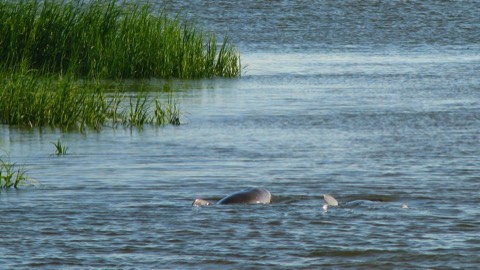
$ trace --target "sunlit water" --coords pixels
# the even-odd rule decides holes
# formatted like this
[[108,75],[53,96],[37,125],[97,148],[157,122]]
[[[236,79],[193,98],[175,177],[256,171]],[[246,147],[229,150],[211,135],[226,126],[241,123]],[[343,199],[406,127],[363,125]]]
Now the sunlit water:
[[[102,132],[82,134],[0,127],[2,158],[8,153],[11,160],[27,169],[33,185],[14,190],[0,191],[0,269],[58,268],[173,269],[264,269],[321,268],[476,269],[480,263],[480,144],[480,62],[478,2],[394,1],[320,1],[314,3],[299,1],[167,1],[166,7],[175,12],[180,10],[197,20],[203,28],[217,32],[228,31],[242,53],[244,75],[241,79],[175,82],[175,97],[182,113],[182,126],[139,130],[105,128]],[[215,200],[248,186],[266,187],[273,193],[273,204],[191,207],[194,198]],[[342,205],[325,212],[322,208],[324,192],[334,195]],[[52,143],[60,139],[68,148],[67,155],[56,157]]]

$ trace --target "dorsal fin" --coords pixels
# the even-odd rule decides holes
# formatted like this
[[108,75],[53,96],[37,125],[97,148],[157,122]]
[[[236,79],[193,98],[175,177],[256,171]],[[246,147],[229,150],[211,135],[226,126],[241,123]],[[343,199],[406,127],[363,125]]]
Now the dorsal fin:
[[332,196],[328,194],[324,194],[324,199],[328,206],[338,206],[338,201]]

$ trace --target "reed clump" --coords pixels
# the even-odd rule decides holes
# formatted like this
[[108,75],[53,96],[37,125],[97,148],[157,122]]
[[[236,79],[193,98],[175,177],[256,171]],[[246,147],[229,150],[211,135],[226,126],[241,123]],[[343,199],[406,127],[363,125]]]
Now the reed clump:
[[25,170],[21,167],[19,167],[15,164],[1,158],[0,159],[0,189],[17,188],[20,183],[26,180],[27,180],[27,178],[25,174]]
[[62,77],[41,77],[24,73],[14,73],[0,76],[0,124],[33,127],[49,126],[66,130],[77,129],[84,133],[88,128],[99,131],[105,126],[117,127],[118,125],[141,128],[146,124],[157,126],[168,124],[179,125],[179,110],[170,93],[165,102],[161,102],[159,96],[155,97],[147,96],[141,88],[138,95],[128,97],[122,94],[117,90],[113,93],[108,93],[108,86],[96,80],[90,81],[79,81],[70,76]]
[[62,155],[66,155],[67,153],[68,147],[62,144],[59,138],[56,142],[52,142],[55,148],[55,155],[59,156]]
[[237,50],[226,37],[218,45],[216,35],[203,33],[194,24],[180,21],[179,17],[169,18],[164,12],[156,10],[148,4],[126,3],[113,0],[74,1],[60,0],[2,0],[0,4],[0,70],[6,71],[22,69],[35,70],[43,74],[73,74],[78,77],[101,78],[146,78],[150,77],[165,78],[188,78],[235,77],[240,76],[240,57]]

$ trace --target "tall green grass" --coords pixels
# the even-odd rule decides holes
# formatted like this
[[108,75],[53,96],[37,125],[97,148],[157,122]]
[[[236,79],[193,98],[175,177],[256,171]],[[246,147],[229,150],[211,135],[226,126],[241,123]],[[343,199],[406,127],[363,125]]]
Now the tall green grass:
[[74,1],[60,0],[0,0],[0,68],[4,71],[23,69],[35,70],[43,74],[73,74],[77,76],[96,78],[145,78],[149,77],[168,78],[188,78],[235,77],[240,75],[241,70],[239,53],[226,36],[219,44],[215,35],[204,33],[191,23],[181,21],[178,16],[170,19],[162,10],[156,10],[148,4],[126,3],[113,0]]
[[147,124],[151,125],[180,124],[178,107],[169,93],[165,102],[160,102],[160,97],[149,97],[141,91],[135,96],[126,96],[118,93],[126,91],[122,89],[114,89],[115,93],[108,94],[109,86],[96,80],[90,81],[83,81],[75,80],[71,76],[59,77],[42,77],[25,73],[13,73],[5,75],[0,73],[0,123],[19,126],[36,127],[50,126],[64,130],[72,130],[77,129],[84,133],[87,129],[100,130],[106,126],[117,127],[118,125],[141,128]]

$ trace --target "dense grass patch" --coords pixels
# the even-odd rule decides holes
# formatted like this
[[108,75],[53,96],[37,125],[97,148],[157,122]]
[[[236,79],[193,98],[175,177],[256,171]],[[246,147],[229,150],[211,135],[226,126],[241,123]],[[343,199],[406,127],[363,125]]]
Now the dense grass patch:
[[215,35],[202,32],[195,25],[167,17],[163,12],[156,10],[147,4],[126,3],[113,0],[74,1],[58,0],[0,0],[0,70],[7,71],[22,69],[35,70],[43,74],[72,74],[77,77],[102,78],[144,78],[148,77],[169,78],[190,78],[233,77],[240,76],[240,60],[238,52],[226,37],[218,45]]
[[109,86],[96,80],[90,81],[78,81],[69,76],[63,77],[42,77],[21,73],[14,73],[0,76],[0,123],[11,125],[34,127],[49,126],[66,130],[78,129],[83,132],[88,128],[99,130],[105,126],[117,127],[118,125],[141,128],[144,124],[157,125],[169,124],[176,125],[180,124],[178,107],[172,99],[171,94],[162,92],[168,96],[163,104],[158,97],[149,97],[141,90],[136,96],[129,96],[118,94],[124,90],[114,89],[115,93],[106,94]]

